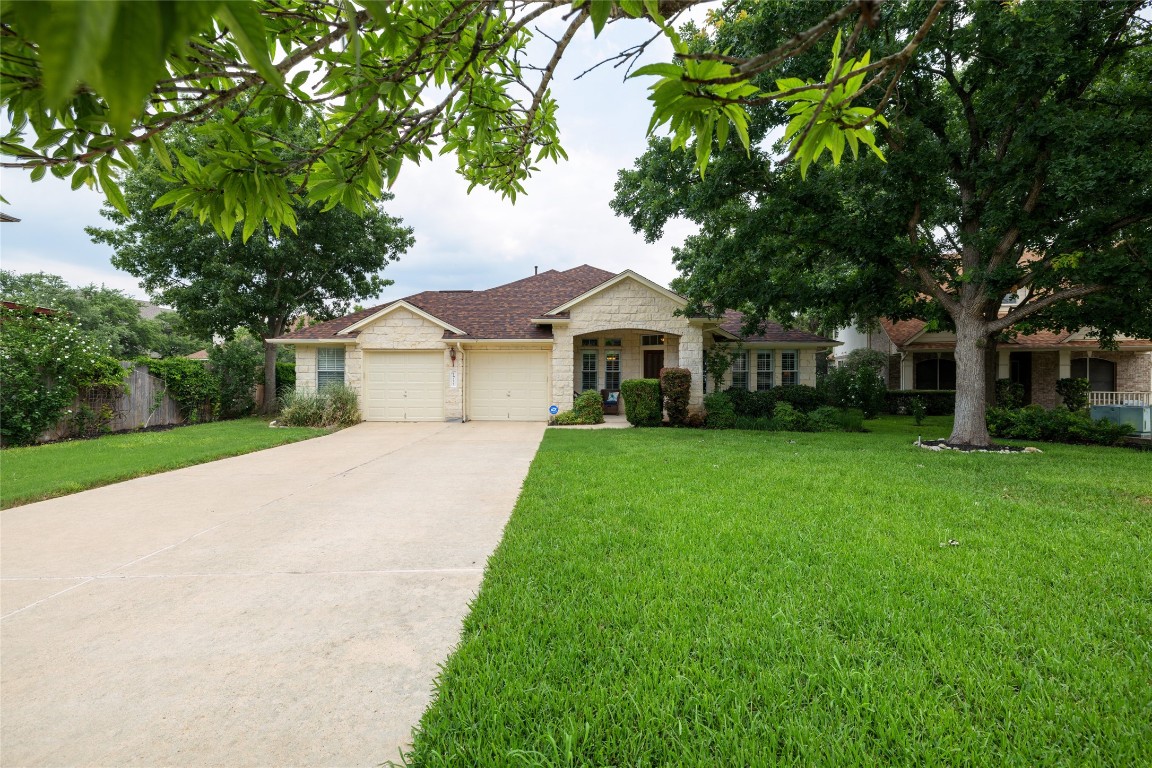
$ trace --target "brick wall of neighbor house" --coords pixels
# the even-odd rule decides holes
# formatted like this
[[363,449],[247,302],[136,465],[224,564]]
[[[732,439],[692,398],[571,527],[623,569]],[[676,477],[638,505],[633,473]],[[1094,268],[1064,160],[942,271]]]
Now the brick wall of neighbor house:
[[1055,390],[1057,380],[1059,376],[1059,352],[1032,352],[1032,403],[1037,404],[1049,409],[1053,408],[1061,403],[1061,399]]
[[[1116,363],[1116,383],[1117,391],[1124,392],[1147,392],[1152,391],[1152,353],[1112,352],[1094,351],[1091,357],[1109,360]],[[1073,353],[1070,358],[1074,360],[1088,356],[1082,353]]]
[[315,391],[317,378],[316,373],[316,346],[296,345],[295,360],[296,388],[298,392]]
[[443,339],[444,328],[421,317],[406,309],[399,308],[384,316],[374,323],[361,329],[355,347],[349,347],[346,356],[346,380],[349,386],[361,391],[363,380],[363,351],[409,350],[440,350],[443,355],[445,404],[444,411],[445,419],[460,419],[462,415],[462,391],[465,384],[462,375],[458,375],[458,386],[454,389],[448,386],[450,372],[452,365],[449,351]]
[[[553,402],[565,409],[573,399],[576,352],[579,345],[573,341],[575,337],[588,335],[607,336],[607,332],[619,329],[641,329],[648,332],[677,335],[679,341],[675,362],[693,373],[690,403],[698,404],[702,401],[703,391],[700,378],[703,365],[703,336],[699,327],[693,327],[686,318],[675,316],[678,305],[666,296],[657,293],[629,277],[572,307],[570,312],[571,322],[567,325],[554,325],[553,330],[555,341],[553,349]],[[665,364],[669,366],[672,356],[666,354]]]

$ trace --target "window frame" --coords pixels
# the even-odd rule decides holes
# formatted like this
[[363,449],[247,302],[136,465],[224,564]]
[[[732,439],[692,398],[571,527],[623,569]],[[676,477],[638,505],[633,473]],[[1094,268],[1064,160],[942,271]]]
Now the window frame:
[[[774,384],[774,350],[756,350],[756,358],[755,381],[757,391],[765,391],[773,388]],[[766,365],[761,364],[766,361]]]
[[[621,351],[606,351],[604,358],[604,389],[611,391],[620,391],[622,368],[622,355]],[[611,360],[615,358],[615,370],[612,370]]]
[[[747,391],[749,386],[748,356],[746,351],[736,355],[732,358],[730,386],[737,389],[741,388]],[[738,375],[741,376],[738,383]]]
[[[316,388],[318,392],[326,387],[334,385],[344,385],[346,381],[346,349],[342,346],[336,347],[318,347],[316,354]],[[334,359],[324,359],[330,356]]]
[[[581,356],[582,360],[581,367],[581,391],[598,390],[599,374],[599,351],[583,351]],[[591,374],[592,380],[592,386],[588,386],[589,374]],[[591,368],[587,365],[590,360],[592,364]]]
[[[780,380],[781,385],[794,385],[799,383],[799,350],[780,350]],[[785,363],[790,359],[791,363],[790,367]]]
[[[661,347],[666,346],[666,338],[665,334],[641,334],[641,347]],[[656,341],[649,341],[653,339]]]

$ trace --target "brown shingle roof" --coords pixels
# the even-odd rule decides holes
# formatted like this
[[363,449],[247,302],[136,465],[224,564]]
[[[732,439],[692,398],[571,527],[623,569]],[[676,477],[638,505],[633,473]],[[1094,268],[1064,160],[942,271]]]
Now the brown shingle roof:
[[[830,345],[836,343],[834,340],[815,334],[797,329],[787,329],[777,323],[768,322],[759,334],[743,337],[742,341],[751,342],[799,343],[826,343]],[[744,318],[743,314],[733,310],[729,310],[724,313],[720,327],[726,331],[740,337]]]
[[[551,270],[487,290],[473,291],[428,291],[406,297],[402,300],[463,331],[465,335],[446,333],[445,338],[502,339],[552,339],[550,332],[530,322],[549,310],[611,279],[615,274],[587,265],[560,272]],[[279,337],[283,339],[315,340],[356,338],[357,331],[337,336],[339,331],[371,316],[396,302],[389,302],[335,319],[316,324]]]
[[902,346],[919,333],[927,325],[924,321],[915,319],[899,321],[893,321],[883,317],[880,322],[882,328],[895,346]]

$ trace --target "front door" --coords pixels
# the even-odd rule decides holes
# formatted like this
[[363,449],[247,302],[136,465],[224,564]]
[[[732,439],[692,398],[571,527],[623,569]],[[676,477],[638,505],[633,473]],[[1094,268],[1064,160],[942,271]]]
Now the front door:
[[1009,377],[1012,382],[1020,384],[1024,387],[1023,405],[1032,403],[1032,352],[1011,352],[1009,356],[1010,368],[1010,373]]
[[644,350],[643,355],[643,376],[647,379],[659,379],[661,367],[664,367],[664,350]]

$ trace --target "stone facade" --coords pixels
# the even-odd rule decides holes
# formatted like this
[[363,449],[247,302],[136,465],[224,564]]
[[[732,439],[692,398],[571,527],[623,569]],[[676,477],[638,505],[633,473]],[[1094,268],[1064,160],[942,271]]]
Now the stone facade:
[[[773,386],[780,386],[782,377],[780,351],[797,351],[798,384],[809,386],[816,386],[817,356],[827,354],[826,350],[816,350],[808,348],[800,349],[778,345],[745,343],[741,346],[748,354],[748,381],[750,390],[756,390],[756,352],[767,350],[773,352],[772,372]],[[732,386],[732,371],[728,370],[723,379],[723,390]],[[713,383],[709,378],[709,388]]]
[[[579,346],[578,337],[623,338],[627,329],[637,341],[633,346],[634,360],[642,361],[638,338],[639,334],[662,333],[666,335],[665,367],[676,365],[687,368],[692,372],[690,403],[696,406],[702,402],[703,334],[699,325],[694,325],[688,318],[674,315],[682,304],[632,278],[628,277],[571,307],[569,323],[553,325],[553,402],[563,409],[569,408],[575,392]],[[623,369],[630,363],[622,356],[622,379],[639,377],[642,368]],[[678,337],[675,357],[667,352],[672,345],[669,335]],[[628,375],[627,370],[636,370],[636,375]]]
[[315,391],[317,382],[316,358],[316,345],[297,345],[295,349],[295,360],[296,390],[303,393]]

